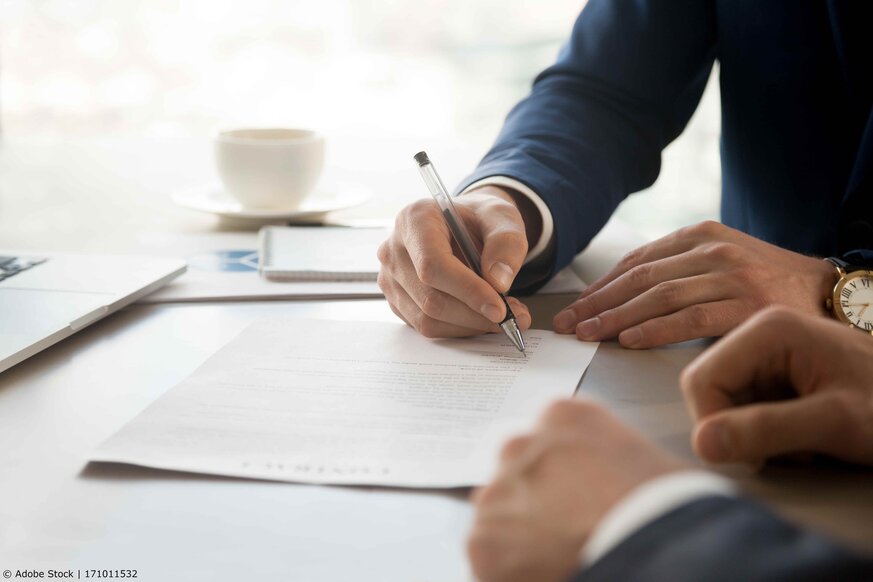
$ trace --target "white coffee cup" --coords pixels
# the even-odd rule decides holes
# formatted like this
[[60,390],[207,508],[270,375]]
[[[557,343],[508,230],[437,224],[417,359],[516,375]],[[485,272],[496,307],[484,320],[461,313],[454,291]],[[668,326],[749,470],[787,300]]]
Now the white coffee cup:
[[245,207],[271,209],[296,209],[315,188],[323,168],[324,160],[324,137],[315,131],[302,129],[268,128],[222,130],[216,134],[214,140],[214,151],[219,174],[226,190]]

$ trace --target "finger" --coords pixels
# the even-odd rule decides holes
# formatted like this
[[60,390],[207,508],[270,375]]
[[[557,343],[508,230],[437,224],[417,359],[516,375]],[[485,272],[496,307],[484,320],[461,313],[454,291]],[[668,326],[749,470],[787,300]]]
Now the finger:
[[486,330],[456,325],[434,319],[422,312],[416,303],[399,284],[390,279],[382,281],[382,285],[389,290],[392,299],[391,306],[400,317],[425,337],[432,338],[467,337],[478,335],[489,332],[494,333],[503,331],[495,324],[490,324],[490,328]]
[[585,297],[601,289],[614,280],[634,267],[687,252],[702,242],[720,240],[729,237],[732,230],[717,222],[711,221],[704,222],[680,229],[657,240],[642,246],[632,251],[623,257],[616,266],[605,275],[587,287],[579,297]]
[[398,230],[417,277],[424,285],[442,291],[464,303],[473,311],[479,313],[492,322],[498,323],[505,317],[505,308],[496,290],[454,255],[451,244],[451,235],[436,204],[432,200],[414,204],[407,212],[402,212],[398,217]]
[[816,327],[817,322],[810,318],[801,316],[784,308],[773,308],[757,314],[686,367],[679,380],[689,409],[693,417],[698,418],[735,406],[735,396],[762,382],[775,382],[780,378],[791,382],[800,392],[810,379],[791,371],[791,362],[805,361],[813,356],[810,352],[816,345],[812,340],[814,336],[821,333]]
[[467,550],[472,570],[476,580],[480,582],[519,582],[537,579],[543,574],[538,571],[532,572],[529,562],[531,534],[529,524],[518,511],[503,511],[495,515],[490,507],[487,515],[478,514],[474,527],[467,541]]
[[608,411],[601,406],[591,401],[578,398],[568,398],[555,401],[547,407],[538,420],[536,427],[537,431],[548,431],[556,429],[562,429],[585,428],[596,422],[601,418],[609,415]]
[[643,349],[700,338],[720,336],[726,333],[752,314],[752,309],[737,298],[706,303],[695,304],[668,315],[651,319],[621,332],[618,337],[619,343],[627,348]]
[[448,294],[426,285],[419,280],[411,260],[403,247],[399,247],[394,249],[395,280],[414,301],[422,313],[435,320],[466,328],[477,329],[483,332],[492,332],[495,328],[495,324],[480,313],[472,310],[464,303]]
[[481,266],[484,278],[498,291],[507,292],[521,267],[528,251],[527,237],[524,224],[518,209],[513,205],[501,199],[492,197],[478,207],[476,213],[470,213],[470,221],[480,234],[482,238]]
[[869,438],[873,432],[861,418],[853,418],[865,404],[860,394],[846,391],[841,393],[833,392],[817,394],[810,397],[779,402],[756,404],[719,412],[703,419],[698,425],[693,437],[693,447],[701,458],[714,463],[736,462],[759,464],[769,458],[789,453],[802,452],[822,453],[858,462],[873,458]]
[[614,280],[607,283],[598,291],[586,293],[556,315],[554,323],[557,332],[572,333],[578,324],[606,311],[622,305],[658,285],[666,282],[702,274],[712,270],[712,266],[703,254],[690,251],[635,266],[620,275]]
[[516,322],[521,330],[524,331],[528,330],[532,324],[532,317],[528,307],[518,299],[511,297],[506,298],[512,312],[516,318]]
[[[715,302],[735,295],[732,282],[727,274],[717,273],[664,281],[619,306],[605,311],[578,324],[575,329],[576,335],[582,340],[595,341],[614,337],[624,330],[655,318],[672,314],[693,305]],[[609,286],[603,290],[608,291]]]
[[[396,293],[395,289],[396,283],[391,276],[387,267],[384,264],[380,269],[377,278],[377,284],[385,297],[392,312],[405,322],[408,325],[412,326],[405,318],[396,306]],[[380,248],[380,256],[382,253],[381,246]],[[385,242],[382,246],[386,246]]]

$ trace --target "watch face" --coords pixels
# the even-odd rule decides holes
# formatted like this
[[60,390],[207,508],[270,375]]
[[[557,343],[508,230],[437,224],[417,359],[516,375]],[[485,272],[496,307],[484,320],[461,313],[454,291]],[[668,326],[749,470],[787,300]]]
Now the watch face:
[[855,271],[847,275],[837,286],[834,291],[835,313],[840,320],[853,326],[869,332],[873,332],[873,271]]

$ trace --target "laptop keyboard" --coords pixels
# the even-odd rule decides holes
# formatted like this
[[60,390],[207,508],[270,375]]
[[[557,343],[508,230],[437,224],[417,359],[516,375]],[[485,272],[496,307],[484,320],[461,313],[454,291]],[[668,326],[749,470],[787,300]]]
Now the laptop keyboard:
[[0,256],[0,281],[6,279],[40,264],[44,263],[47,259],[43,258],[29,257],[20,257]]

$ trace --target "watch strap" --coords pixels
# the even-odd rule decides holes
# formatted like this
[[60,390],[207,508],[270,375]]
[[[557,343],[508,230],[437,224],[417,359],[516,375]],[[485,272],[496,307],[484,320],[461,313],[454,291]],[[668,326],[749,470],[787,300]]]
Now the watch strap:
[[824,259],[833,265],[839,270],[847,271],[851,267],[846,261],[841,258],[837,257],[828,257]]
[[868,270],[873,270],[873,250],[869,249],[858,249],[845,253],[840,259],[845,262],[847,270],[857,270],[861,269]]

